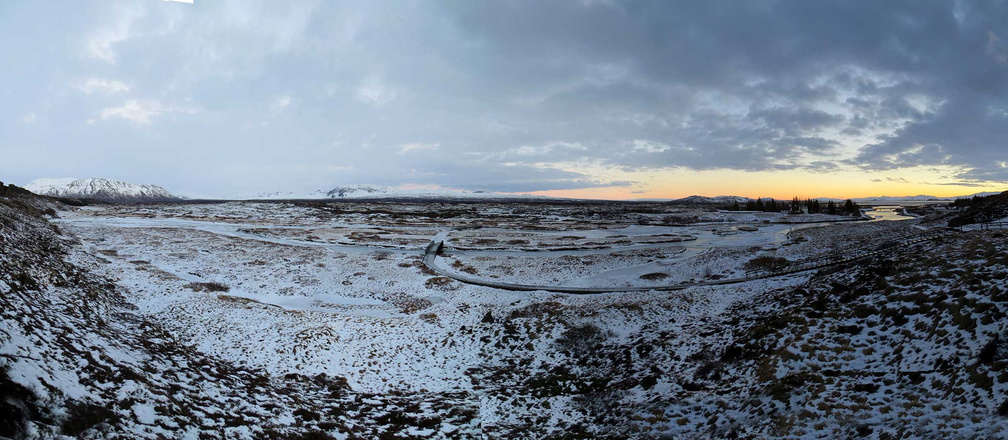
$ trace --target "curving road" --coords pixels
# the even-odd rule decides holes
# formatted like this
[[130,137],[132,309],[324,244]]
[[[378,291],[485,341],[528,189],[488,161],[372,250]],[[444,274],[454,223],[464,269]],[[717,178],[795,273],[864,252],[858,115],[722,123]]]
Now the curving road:
[[555,286],[505,283],[447,270],[438,265],[436,259],[444,246],[445,232],[437,235],[424,250],[423,261],[424,265],[437,274],[469,284],[514,291],[541,291],[574,294],[595,294],[625,292],[662,291],[670,291],[681,290],[693,287],[734,284],[760,279],[777,277],[815,270],[827,267],[839,265],[883,254],[894,254],[904,247],[923,242],[933,240],[958,231],[944,228],[931,230],[881,243],[874,248],[849,257],[825,262],[820,260],[801,262],[786,270],[745,277],[659,286],[601,287]]

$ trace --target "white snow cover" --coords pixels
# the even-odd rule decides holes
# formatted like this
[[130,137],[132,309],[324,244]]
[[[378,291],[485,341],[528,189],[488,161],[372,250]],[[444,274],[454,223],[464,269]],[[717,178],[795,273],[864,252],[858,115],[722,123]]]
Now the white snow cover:
[[171,200],[180,198],[159,186],[148,184],[135,184],[121,181],[99,178],[78,179],[74,178],[41,178],[24,185],[26,189],[36,194],[56,197],[87,198],[115,201],[136,201]]
[[62,178],[43,178],[37,179],[24,186],[27,189],[38,194],[46,192],[58,188],[64,188],[76,181],[81,179],[73,177],[66,177]]

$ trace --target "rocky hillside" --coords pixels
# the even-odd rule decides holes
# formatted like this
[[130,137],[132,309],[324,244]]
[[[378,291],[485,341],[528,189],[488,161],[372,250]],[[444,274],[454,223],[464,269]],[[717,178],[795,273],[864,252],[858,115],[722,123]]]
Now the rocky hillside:
[[160,186],[145,184],[137,184],[100,178],[91,178],[87,179],[37,179],[24,187],[35,194],[54,197],[80,199],[91,199],[112,202],[146,202],[175,201],[181,199]]
[[[633,318],[636,305],[628,303],[592,312],[546,303],[485,319],[493,333],[484,342],[509,355],[471,373],[491,404],[484,418],[495,420],[493,438],[532,438],[525,433],[539,431],[537,438],[719,438],[742,439],[787,438],[1004,438],[1008,433],[1008,273],[1008,239],[997,233],[971,232],[912,248],[900,255],[817,274],[805,284],[736,302],[722,313],[684,322],[642,323]],[[686,292],[672,295],[687,311],[704,297]],[[670,307],[657,301],[639,307]],[[542,353],[556,352],[552,360]]]
[[1008,191],[999,194],[986,196],[979,196],[971,199],[957,200],[956,205],[965,205],[965,211],[961,213],[957,216],[949,220],[949,226],[960,226],[977,223],[983,223],[1008,219]]
[[354,438],[425,438],[438,431],[445,438],[472,438],[478,423],[472,397],[461,395],[360,395],[349,389],[344,378],[321,375],[309,377],[294,374],[278,378],[210,358],[180,343],[160,326],[133,313],[113,280],[96,276],[88,269],[103,263],[100,258],[82,252],[73,237],[66,236],[46,219],[60,206],[20,190],[7,190],[0,197],[0,414],[0,438],[295,438],[299,439]]

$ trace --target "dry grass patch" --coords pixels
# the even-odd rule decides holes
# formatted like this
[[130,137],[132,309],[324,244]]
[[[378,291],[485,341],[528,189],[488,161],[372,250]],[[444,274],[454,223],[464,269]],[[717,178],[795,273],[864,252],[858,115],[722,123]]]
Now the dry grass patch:
[[478,275],[478,271],[476,268],[466,264],[459,260],[455,260],[452,264],[451,267],[459,271],[471,274],[472,275]]
[[257,303],[259,302],[247,298],[228,295],[220,294],[216,297],[222,301],[229,302],[245,306],[247,306],[250,304]]
[[642,274],[639,278],[643,280],[654,281],[664,280],[669,277],[669,274],[660,272],[656,272],[654,273]]
[[429,279],[425,282],[425,287],[428,289],[453,290],[456,290],[460,287],[452,279],[447,277],[440,276],[438,277],[433,277]]

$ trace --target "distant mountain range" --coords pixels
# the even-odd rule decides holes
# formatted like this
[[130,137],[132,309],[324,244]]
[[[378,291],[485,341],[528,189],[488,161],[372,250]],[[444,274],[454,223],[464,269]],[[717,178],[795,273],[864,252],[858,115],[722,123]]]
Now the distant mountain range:
[[136,202],[175,201],[183,199],[158,186],[147,184],[137,184],[101,178],[76,179],[72,178],[54,178],[36,179],[24,187],[35,194],[55,197],[85,199],[92,199],[113,202]]
[[306,193],[284,192],[266,192],[246,194],[239,194],[228,198],[232,200],[309,200],[342,199],[402,198],[431,199],[487,199],[546,198],[542,196],[508,194],[489,192],[446,189],[411,188],[400,188],[385,186],[363,185],[350,185],[336,187],[329,190],[319,190]]
[[[448,189],[410,188],[370,185],[345,185],[326,190],[318,190],[304,193],[276,191],[232,195],[228,200],[319,200],[342,199],[392,199],[396,198],[433,199],[551,199],[543,196]],[[137,184],[102,178],[79,179],[71,178],[46,178],[33,181],[23,187],[36,194],[56,197],[93,199],[114,202],[132,202],[175,201],[185,199],[171,193],[160,186],[148,184]],[[923,195],[895,197],[888,196],[853,198],[856,203],[865,204],[916,202],[950,202],[956,199],[999,194],[998,192],[984,192],[954,197],[942,197]],[[667,202],[688,205],[726,205],[736,202],[742,204],[748,201],[747,197],[729,195],[712,197],[694,195],[678,199],[640,199],[646,201]],[[845,199],[827,198],[817,198],[821,201],[841,201]]]
[[734,202],[743,203],[747,202],[749,199],[745,197],[737,196],[722,196],[710,197],[695,195],[694,195],[683,198],[670,200],[670,202],[681,204],[693,205],[708,204],[730,204]]
[[1000,192],[983,192],[979,193],[952,197],[940,197],[928,195],[906,196],[901,197],[885,196],[858,198],[851,199],[854,201],[859,203],[870,202],[900,202],[923,201],[952,201],[963,198],[970,198],[976,196],[986,196],[1000,194]]
[[[451,199],[455,198],[476,199],[517,199],[526,198],[549,199],[550,197],[529,195],[445,189],[407,189],[384,186],[362,185],[347,185],[328,190],[320,190],[307,193],[283,192],[268,192],[236,195],[229,198],[235,200],[279,200],[377,198],[412,198]],[[938,202],[945,201],[950,202],[958,198],[999,194],[996,192],[987,192],[955,197],[941,197],[926,195],[896,197],[886,196],[857,198],[851,199],[856,202],[865,204],[933,201]],[[744,205],[750,198],[740,196],[728,195],[711,197],[694,195],[683,198],[677,199],[642,199],[638,201],[657,201],[688,205],[726,205],[736,202]],[[821,201],[842,201],[846,199],[828,198],[817,198]]]

